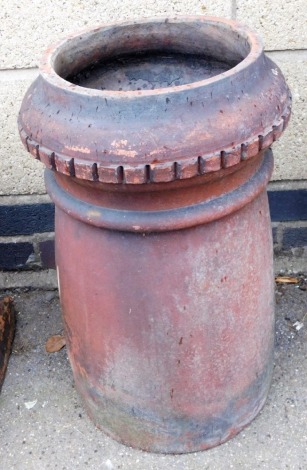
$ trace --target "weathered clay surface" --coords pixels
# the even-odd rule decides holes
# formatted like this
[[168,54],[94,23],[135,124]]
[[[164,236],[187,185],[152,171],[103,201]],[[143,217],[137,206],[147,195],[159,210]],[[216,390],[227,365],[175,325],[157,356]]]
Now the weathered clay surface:
[[[281,134],[289,120],[291,97],[280,71],[264,54],[258,37],[247,28],[226,20],[194,17],[140,22],[106,26],[69,39],[50,49],[43,61],[40,75],[26,95],[20,113],[19,123],[21,138],[31,154],[46,163],[46,188],[56,204],[56,252],[59,284],[69,355],[77,387],[94,422],[113,437],[129,445],[156,452],[181,453],[210,448],[227,440],[249,423],[263,406],[269,387],[272,364],[274,311],[273,296],[272,243],[266,188],[274,166],[270,146]],[[183,72],[177,85],[179,61]]]
[[[48,167],[61,173],[82,179],[112,183],[141,184],[151,182],[157,183],[189,178],[238,164],[243,160],[253,157],[262,149],[266,149],[281,135],[289,119],[291,102],[288,89],[277,66],[265,56],[259,38],[249,30],[230,21],[193,17],[162,22],[158,20],[98,28],[63,42],[48,51],[41,65],[41,75],[33,84],[25,98],[21,108],[19,122],[20,134],[25,146],[34,157],[43,161]],[[165,51],[173,58],[179,54],[188,56],[185,70],[191,70],[191,57],[196,56],[227,63],[230,69],[210,78],[197,67],[192,82],[176,85],[176,74],[172,69],[174,81],[168,78],[169,87],[160,79],[163,88],[115,91],[113,86],[104,90],[81,87],[75,84],[75,76],[92,67],[97,71],[100,62],[130,55],[132,50],[136,56],[140,53],[155,54]],[[196,62],[199,67],[199,57]]]
[[[262,192],[254,201],[235,213],[217,221],[178,231],[146,234],[115,232],[85,224],[69,216],[61,210],[57,209],[57,254],[60,288],[70,357],[77,386],[83,397],[87,409],[96,424],[113,437],[129,445],[157,452],[183,453],[203,449],[219,444],[234,435],[254,417],[263,405],[269,387],[272,363],[274,314],[271,234],[266,194]],[[82,257],[82,268],[76,276],[78,256]],[[86,256],[82,256],[86,239]]]

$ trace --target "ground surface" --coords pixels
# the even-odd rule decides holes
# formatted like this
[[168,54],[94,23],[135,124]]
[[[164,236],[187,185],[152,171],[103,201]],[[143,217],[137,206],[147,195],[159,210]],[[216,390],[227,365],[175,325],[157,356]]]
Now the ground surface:
[[[95,428],[86,415],[80,399],[75,389],[65,347],[59,352],[51,354],[45,351],[45,341],[52,335],[63,332],[57,291],[32,290],[27,292],[15,290],[13,294],[18,314],[17,330],[14,345],[0,399],[0,470],[88,469],[179,470],[225,470],[234,469],[307,470],[307,314],[307,292],[294,285],[278,287],[276,294],[277,307],[275,364],[273,381],[267,404],[253,423],[228,443],[206,452],[175,456],[151,454],[129,448],[114,441]],[[295,324],[299,329],[292,325],[304,319],[303,323]]]

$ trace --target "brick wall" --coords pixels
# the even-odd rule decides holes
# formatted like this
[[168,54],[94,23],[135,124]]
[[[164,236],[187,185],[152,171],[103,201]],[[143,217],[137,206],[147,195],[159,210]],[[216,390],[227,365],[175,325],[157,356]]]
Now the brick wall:
[[[55,268],[54,247],[54,205],[44,196],[40,198],[34,197],[24,197],[24,203],[20,205],[20,198],[6,198],[7,204],[0,206],[0,220],[4,221],[0,226],[0,270],[41,269]],[[268,192],[272,224],[274,248],[275,256],[284,256],[288,260],[296,258],[307,259],[307,183],[270,183]]]
[[37,269],[53,265],[53,208],[46,195],[43,180],[43,165],[28,156],[19,139],[16,122],[18,111],[25,91],[38,74],[37,66],[43,50],[51,43],[74,31],[88,27],[94,27],[100,23],[160,15],[164,16],[175,16],[179,14],[204,14],[236,19],[248,24],[258,31],[263,38],[268,55],[280,66],[293,92],[293,113],[290,125],[280,142],[274,143],[275,168],[270,196],[276,254],[287,253],[293,257],[306,254],[306,214],[307,210],[306,195],[307,169],[306,160],[307,138],[307,115],[306,111],[307,95],[307,10],[305,0],[292,0],[286,3],[275,0],[218,0],[214,1],[204,0],[160,0],[141,2],[134,0],[112,0],[105,2],[94,0],[68,0],[64,3],[58,0],[34,0],[21,2],[17,0],[2,0],[0,14],[0,133],[1,137],[0,154],[0,269]]

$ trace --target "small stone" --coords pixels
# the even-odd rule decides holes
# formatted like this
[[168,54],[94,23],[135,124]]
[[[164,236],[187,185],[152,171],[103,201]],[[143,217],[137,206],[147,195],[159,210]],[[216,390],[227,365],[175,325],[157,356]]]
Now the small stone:
[[114,469],[114,467],[110,459],[107,459],[104,464],[105,468],[110,470]]
[[50,302],[54,300],[55,299],[57,295],[55,291],[51,291],[47,292],[45,296],[45,300],[46,302]]
[[24,403],[26,408],[29,410],[33,408],[37,403],[37,400],[32,401],[26,402]]

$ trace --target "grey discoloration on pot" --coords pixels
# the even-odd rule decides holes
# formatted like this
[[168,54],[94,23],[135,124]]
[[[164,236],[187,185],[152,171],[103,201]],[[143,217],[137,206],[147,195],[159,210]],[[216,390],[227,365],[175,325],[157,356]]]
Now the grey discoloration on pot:
[[[192,17],[187,19],[155,20],[98,28],[70,38],[49,50],[42,61],[40,77],[34,82],[22,105],[19,122],[20,134],[27,149],[35,158],[40,159],[50,168],[64,174],[92,181],[111,183],[141,184],[151,182],[164,182],[193,177],[239,164],[241,160],[253,157],[262,149],[269,147],[281,134],[288,122],[291,104],[288,90],[277,66],[265,56],[258,36],[246,28],[230,21]],[[138,57],[138,53],[154,54],[156,64],[151,58],[152,79],[157,68],[161,73],[161,54],[166,53],[175,61],[179,54],[188,56],[187,64],[180,66],[189,72],[194,59],[195,68],[190,82],[176,85],[176,70],[168,66],[170,86],[166,86],[163,77],[155,89],[134,90],[132,84],[123,91],[97,88],[78,86],[74,77],[91,67],[91,74],[101,75],[102,64],[120,56],[129,63],[129,57]],[[223,61],[224,68],[218,68],[215,75],[208,78],[205,64],[211,61]],[[81,78],[77,80],[85,85],[89,79]]]
[[[109,25],[71,37],[49,50],[42,61],[40,77],[34,82],[24,99],[19,118],[20,136],[31,154],[46,163],[46,187],[56,205],[56,256],[68,349],[76,384],[95,423],[115,438],[129,445],[156,452],[181,453],[210,448],[232,437],[251,421],[263,405],[269,386],[272,361],[274,310],[273,291],[272,242],[266,186],[273,169],[271,145],[285,129],[290,115],[291,96],[280,71],[264,54],[259,38],[247,28],[230,21],[201,17],[188,17]],[[108,87],[113,73],[118,82]],[[183,69],[179,80],[178,67]]]

